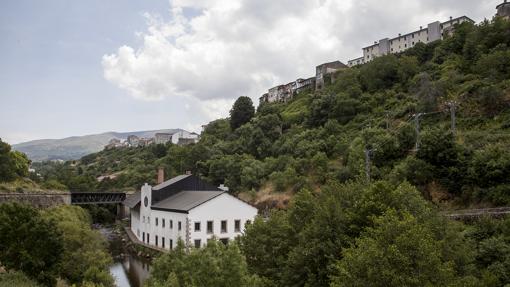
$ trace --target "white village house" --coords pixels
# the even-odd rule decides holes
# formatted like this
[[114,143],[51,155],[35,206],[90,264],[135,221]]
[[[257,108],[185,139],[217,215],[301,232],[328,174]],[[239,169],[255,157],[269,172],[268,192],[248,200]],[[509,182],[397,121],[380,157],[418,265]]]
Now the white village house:
[[205,246],[210,239],[214,237],[225,243],[242,234],[247,223],[252,222],[258,212],[256,208],[223,190],[204,181],[195,175],[187,174],[178,176],[163,182],[163,174],[161,169],[157,176],[159,184],[153,187],[147,184],[141,187],[141,191],[134,194],[124,201],[124,205],[130,209],[131,231],[139,240],[146,244],[163,249],[174,249],[179,239],[183,240],[186,246],[199,248]]

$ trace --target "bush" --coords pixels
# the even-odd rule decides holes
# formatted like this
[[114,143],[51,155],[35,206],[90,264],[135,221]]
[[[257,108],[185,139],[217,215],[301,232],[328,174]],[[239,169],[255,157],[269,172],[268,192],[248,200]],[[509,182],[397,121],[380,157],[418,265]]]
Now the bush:
[[0,287],[36,287],[41,286],[38,284],[34,281],[28,278],[27,276],[20,272],[9,272],[7,273],[0,273]]
[[35,209],[29,206],[16,203],[5,203],[0,205],[0,262],[8,269],[20,270],[31,278],[46,286],[55,286],[59,265],[61,261],[63,248],[62,243],[62,234],[53,221],[46,219]]

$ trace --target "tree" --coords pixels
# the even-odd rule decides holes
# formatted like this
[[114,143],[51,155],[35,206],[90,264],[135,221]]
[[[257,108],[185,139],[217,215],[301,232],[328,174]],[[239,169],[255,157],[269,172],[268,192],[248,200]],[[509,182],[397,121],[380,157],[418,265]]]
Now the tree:
[[421,135],[421,143],[420,148],[417,153],[417,157],[435,166],[448,166],[457,163],[457,152],[456,145],[451,132],[442,130],[438,128],[434,128],[424,131]]
[[226,246],[215,240],[210,240],[205,247],[198,249],[193,249],[187,254],[183,243],[180,240],[175,250],[161,256],[155,260],[151,273],[151,277],[147,282],[148,287],[165,286],[193,286],[230,287],[245,286],[249,287],[262,286],[262,282],[257,276],[253,276],[248,273],[246,262],[236,243],[232,243]]
[[256,218],[254,222],[246,228],[244,236],[241,237],[240,242],[241,249],[246,258],[249,267],[249,271],[268,279],[278,285],[282,285],[282,268],[286,265],[288,253],[296,243],[294,230],[290,224],[286,213],[282,211],[274,211],[266,222],[262,217]]
[[238,97],[230,111],[230,125],[233,131],[246,123],[249,122],[254,115],[255,111],[252,100],[248,97]]
[[455,280],[454,271],[451,264],[442,259],[441,242],[435,239],[432,231],[425,224],[419,223],[417,219],[408,213],[398,215],[396,211],[390,209],[382,216],[376,219],[374,227],[369,227],[363,235],[356,240],[355,246],[343,250],[343,257],[339,262],[337,266],[339,274],[334,278],[332,286],[336,287],[347,286],[379,286],[383,287],[394,286],[450,286]]
[[472,158],[469,169],[468,169],[471,180],[479,186],[484,187],[488,187],[510,182],[508,175],[510,172],[510,154],[507,150],[507,146],[502,144],[498,144],[496,145],[489,145],[475,152]]
[[399,81],[399,62],[396,56],[392,55],[388,55],[386,56],[378,57],[373,60],[369,65],[363,65],[360,69],[360,81],[366,91],[373,92],[383,89],[390,88]]
[[342,249],[352,245],[365,228],[373,224],[373,219],[390,209],[394,209],[412,214],[418,218],[425,218],[432,217],[432,212],[429,206],[415,188],[406,183],[400,185],[396,187],[386,182],[377,182],[368,186],[358,183],[351,183],[343,185],[331,183],[323,187],[317,199],[316,207],[309,213],[311,217],[297,236],[298,240],[288,254],[288,259],[283,272],[285,284],[289,286],[329,286],[334,267],[337,261],[342,258]]
[[406,180],[414,185],[419,186],[423,186],[431,181],[433,177],[433,167],[425,161],[418,159],[412,156],[410,156],[405,159],[396,165],[390,175],[390,178],[397,183],[402,182]]
[[5,203],[0,205],[0,262],[8,269],[20,270],[30,277],[42,284],[49,286],[55,285],[59,269],[59,265],[63,248],[62,243],[62,235],[56,226],[55,223],[42,217],[40,213],[35,209],[29,206],[16,203]]
[[413,89],[417,99],[418,103],[418,111],[423,112],[435,111],[437,106],[437,101],[441,93],[437,87],[433,82],[429,74],[424,72],[417,75],[414,79],[414,85]]
[[64,278],[75,284],[77,283],[88,282],[104,286],[113,286],[113,279],[108,271],[108,266],[113,262],[107,250],[105,240],[97,231],[93,231],[90,227],[92,221],[88,212],[80,207],[74,206],[61,206],[44,211],[44,216],[56,223],[59,230],[62,234],[63,249],[62,252],[62,260],[60,266],[60,275]]
[[14,180],[16,176],[16,172],[14,166],[14,161],[11,155],[11,146],[0,139],[0,182],[9,181]]

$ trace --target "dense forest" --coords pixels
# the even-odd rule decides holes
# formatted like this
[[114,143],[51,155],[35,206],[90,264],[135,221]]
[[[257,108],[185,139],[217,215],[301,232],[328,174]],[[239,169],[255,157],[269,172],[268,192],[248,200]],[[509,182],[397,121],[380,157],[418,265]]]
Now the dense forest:
[[[246,199],[257,202],[272,194],[287,199],[302,188],[318,191],[322,185],[331,180],[343,183],[354,180],[374,180],[386,180],[395,184],[407,181],[417,187],[426,198],[438,203],[461,205],[504,205],[510,202],[510,154],[506,148],[510,141],[510,41],[509,22],[499,19],[474,25],[468,22],[459,25],[451,37],[426,45],[420,42],[403,54],[380,57],[365,65],[341,71],[331,76],[325,89],[301,93],[288,103],[261,104],[255,113],[251,99],[242,97],[233,105],[230,118],[213,121],[207,125],[198,144],[188,146],[164,145],[106,150],[64,164],[54,163],[33,164],[43,179],[34,178],[49,188],[67,188],[71,190],[115,190],[138,189],[144,182],[155,183],[155,169],[165,167],[167,177],[190,170],[218,184],[223,183]],[[108,176],[100,182],[95,179],[101,176]]]
[[[154,184],[157,167],[164,167],[169,177],[190,170],[217,184],[225,183],[233,193],[257,203],[272,197],[282,199],[281,209],[274,208],[268,217],[260,217],[247,227],[243,235],[227,246],[212,241],[203,249],[188,249],[180,243],[175,251],[163,254],[155,260],[147,286],[495,286],[508,286],[510,282],[510,219],[482,219],[468,224],[449,220],[440,213],[439,208],[486,205],[497,206],[510,204],[510,132],[510,22],[495,18],[476,25],[465,23],[457,26],[453,35],[432,44],[419,44],[402,54],[379,57],[367,64],[338,72],[331,77],[323,90],[301,93],[288,103],[261,104],[256,111],[250,98],[240,97],[232,108],[229,118],[216,120],[206,126],[199,143],[187,146],[165,145],[105,150],[72,162],[33,164],[40,176],[31,176],[33,181],[48,188],[78,190],[116,190],[137,189],[145,182]],[[55,218],[50,213],[41,220]],[[109,177],[98,182],[100,175]]]

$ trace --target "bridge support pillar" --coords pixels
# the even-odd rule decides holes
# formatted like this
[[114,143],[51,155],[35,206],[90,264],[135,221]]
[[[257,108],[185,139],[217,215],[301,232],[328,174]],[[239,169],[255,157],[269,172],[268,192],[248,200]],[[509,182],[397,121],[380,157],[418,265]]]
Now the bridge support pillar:
[[123,219],[129,216],[129,209],[125,206],[122,204],[117,204],[116,206],[117,212],[116,210],[117,218],[118,219]]

